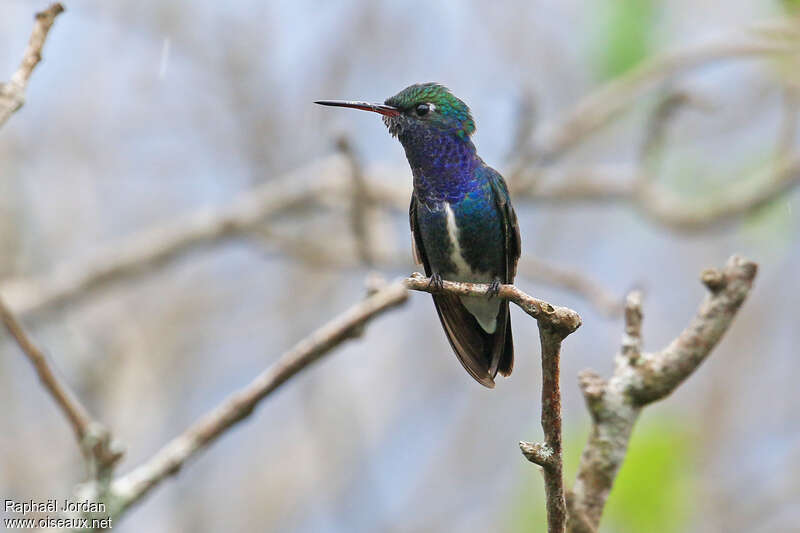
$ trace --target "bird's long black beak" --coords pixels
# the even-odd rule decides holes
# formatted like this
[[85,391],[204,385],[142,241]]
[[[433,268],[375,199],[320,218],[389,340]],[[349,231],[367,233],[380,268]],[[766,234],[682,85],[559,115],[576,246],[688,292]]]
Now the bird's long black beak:
[[313,102],[320,105],[339,107],[344,107],[368,111],[378,113],[387,116],[398,116],[401,112],[399,108],[389,105],[355,101],[344,101],[323,100]]

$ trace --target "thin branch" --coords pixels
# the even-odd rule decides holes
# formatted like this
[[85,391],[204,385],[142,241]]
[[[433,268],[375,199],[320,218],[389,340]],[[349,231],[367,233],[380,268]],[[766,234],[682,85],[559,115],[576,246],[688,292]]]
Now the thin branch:
[[[250,415],[258,404],[281,385],[346,340],[361,333],[364,327],[372,318],[406,301],[409,289],[435,293],[428,278],[416,273],[402,282],[378,287],[372,282],[368,297],[309,336],[279,358],[278,362],[262,373],[244,388],[230,396],[155,454],[152,458],[126,475],[116,479],[102,496],[109,506],[112,515],[117,518],[169,476],[176,474],[186,461],[207,447],[234,425]],[[561,339],[579,327],[581,318],[572,310],[555,306],[527,295],[512,285],[502,285],[498,297],[509,299],[539,321],[540,329],[547,332],[547,338],[558,344],[543,343],[543,350],[554,355],[556,362],[556,393],[558,347]],[[442,291],[462,295],[487,295],[490,285],[461,283],[444,281]],[[560,449],[560,430],[558,439],[548,443]]]
[[[578,328],[581,324],[581,318],[576,312],[568,308],[555,306],[526,294],[515,286],[505,284],[500,286],[496,297],[507,300],[517,305],[526,313],[537,320],[541,324],[553,330],[564,338]],[[487,284],[456,282],[444,280],[441,289],[437,289],[433,284],[430,279],[419,273],[413,273],[405,282],[406,287],[413,290],[431,293],[442,292],[462,296],[487,296],[492,286]]]
[[14,315],[0,297],[0,318],[8,332],[34,367],[43,386],[59,407],[71,425],[77,441],[89,464],[90,476],[97,479],[109,473],[111,468],[122,456],[123,452],[118,444],[112,440],[109,432],[98,422],[91,417],[88,410],[71,391],[67,385],[61,381],[51,367],[45,355],[30,338]]
[[724,270],[710,269],[703,272],[701,279],[703,283],[710,292],[706,300],[701,306],[696,316],[683,332],[661,351],[644,356],[637,367],[638,381],[629,385],[628,392],[640,406],[659,400],[667,396],[685,380],[705,359],[724,334],[750,290],[757,271],[757,264],[733,257]]
[[[531,461],[543,467],[547,499],[548,533],[562,533],[565,527],[566,512],[563,480],[561,422],[561,397],[559,381],[559,366],[561,342],[581,325],[581,319],[575,311],[564,307],[558,307],[532,297],[512,285],[501,285],[497,297],[509,300],[517,305],[538,322],[542,354],[542,408],[541,421],[545,437],[545,444],[520,442],[521,451]],[[415,272],[404,282],[409,289],[433,293],[442,292],[464,296],[469,295],[487,295],[491,285],[444,281],[441,289],[436,289],[430,279]]]
[[696,370],[717,344],[729,326],[751,289],[757,270],[756,264],[734,255],[722,270],[706,270],[701,278],[709,292],[689,326],[668,346],[661,351],[649,354],[641,354],[641,295],[633,294],[627,299],[625,333],[613,376],[607,381],[591,371],[583,371],[580,376],[580,384],[592,421],[590,436],[582,454],[576,482],[568,498],[569,514],[567,528],[570,533],[588,533],[597,530],[608,495],[625,456],[631,433],[643,407],[668,395]]
[[633,365],[637,364],[641,356],[642,338],[641,330],[643,317],[642,308],[642,292],[634,289],[626,298],[624,313],[625,329],[621,345],[621,354]]
[[348,339],[358,335],[365,324],[382,313],[407,301],[407,291],[402,283],[395,283],[379,289],[301,341],[280,357],[276,363],[254,379],[249,385],[231,395],[156,453],[151,459],[128,474],[113,481],[107,500],[113,515],[117,517],[141,499],[166,478],[177,473],[186,461],[203,450],[234,425],[249,416],[260,402],[288,380]]
[[34,26],[29,42],[20,65],[8,83],[0,84],[0,127],[2,127],[12,114],[23,106],[25,99],[25,94],[29,80],[35,68],[42,59],[42,50],[49,32],[57,16],[64,11],[64,7],[59,3],[53,3],[45,10],[36,14]]
[[565,336],[540,323],[539,327],[542,357],[542,385],[541,422],[545,439],[544,443],[529,443],[524,441],[519,443],[523,455],[531,461],[543,468],[545,486],[548,533],[564,533],[566,524],[566,505],[563,479],[562,434],[560,379],[560,354],[561,344]]
[[[615,317],[621,314],[623,306],[622,298],[616,296],[596,280],[581,272],[562,265],[558,265],[530,256],[522,256],[518,266],[518,276],[530,280],[566,290],[585,300],[596,308],[598,312],[608,317]],[[335,241],[282,235],[267,228],[262,228],[258,244],[277,250],[286,255],[312,266],[327,269],[350,269],[358,267],[361,263],[350,256],[342,254]],[[384,269],[398,269],[407,268],[411,261],[408,251],[395,250],[381,255],[372,266]]]
[[91,421],[88,411],[71,392],[66,385],[62,383],[50,367],[46,357],[26,334],[21,325],[0,298],[0,317],[7,331],[19,346],[22,351],[33,365],[42,384],[58,405],[70,423],[78,441],[82,442],[88,431],[88,427]]

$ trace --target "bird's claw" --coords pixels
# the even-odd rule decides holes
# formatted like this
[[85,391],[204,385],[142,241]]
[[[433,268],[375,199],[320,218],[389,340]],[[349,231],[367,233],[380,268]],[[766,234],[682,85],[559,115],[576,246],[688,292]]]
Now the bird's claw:
[[433,289],[440,292],[443,288],[443,279],[439,273],[432,274],[428,283],[428,287]]
[[496,280],[492,281],[487,292],[489,299],[490,299],[498,295],[500,291],[501,283],[498,279],[494,279]]

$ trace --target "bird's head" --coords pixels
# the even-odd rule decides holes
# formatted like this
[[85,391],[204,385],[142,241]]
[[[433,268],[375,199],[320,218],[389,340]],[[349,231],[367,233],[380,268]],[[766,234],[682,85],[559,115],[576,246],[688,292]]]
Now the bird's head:
[[384,104],[372,104],[365,102],[337,101],[316,101],[317,104],[352,108],[375,112],[381,114],[391,134],[396,136],[415,131],[424,132],[434,129],[440,132],[451,132],[466,141],[475,130],[475,124],[469,109],[465,103],[451,93],[449,89],[439,83],[424,83],[411,85],[393,96],[385,100]]

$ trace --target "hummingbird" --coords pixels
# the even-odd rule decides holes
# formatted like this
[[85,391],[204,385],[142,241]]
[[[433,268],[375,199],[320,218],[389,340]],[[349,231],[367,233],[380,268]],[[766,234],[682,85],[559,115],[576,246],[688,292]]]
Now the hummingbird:
[[435,292],[432,297],[444,331],[454,352],[468,373],[482,385],[493,389],[497,373],[507,377],[513,370],[513,343],[508,301],[496,298],[500,285],[513,283],[521,250],[520,234],[516,215],[503,176],[480,159],[471,138],[477,128],[469,107],[439,82],[410,85],[381,104],[356,101],[315,101],[316,104],[357,109],[380,114],[391,135],[398,138],[404,149],[413,175],[413,191],[409,212],[414,260],[423,266],[432,286],[441,290],[443,280],[491,284],[487,296],[460,296]]

